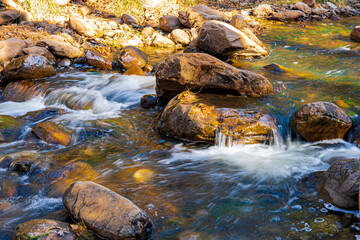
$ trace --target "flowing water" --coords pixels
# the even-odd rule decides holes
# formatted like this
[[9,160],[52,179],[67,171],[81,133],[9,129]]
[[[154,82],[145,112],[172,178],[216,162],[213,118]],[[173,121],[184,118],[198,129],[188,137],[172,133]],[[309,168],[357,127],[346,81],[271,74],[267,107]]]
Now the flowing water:
[[[38,164],[29,173],[21,175],[0,167],[0,239],[10,239],[16,225],[33,218],[49,218],[70,221],[62,205],[61,192],[72,180],[89,179],[101,184],[127,197],[149,213],[155,225],[152,235],[153,239],[344,239],[356,238],[356,230],[341,227],[339,212],[319,199],[313,189],[302,188],[301,178],[310,172],[326,170],[334,159],[360,157],[360,149],[350,143],[340,140],[306,143],[290,139],[288,125],[291,114],[304,103],[322,100],[338,104],[354,119],[358,118],[360,102],[360,54],[354,50],[359,44],[349,40],[349,33],[359,18],[350,18],[335,22],[328,21],[308,23],[304,29],[298,24],[274,24],[266,29],[261,38],[271,50],[269,57],[250,60],[233,60],[232,65],[260,73],[268,77],[276,88],[276,93],[257,99],[241,99],[249,109],[256,107],[265,109],[276,118],[280,131],[276,133],[274,143],[270,145],[241,145],[229,142],[220,132],[215,145],[200,143],[184,142],[158,135],[155,127],[159,111],[142,109],[139,104],[142,95],[155,92],[155,77],[123,76],[117,73],[92,71],[63,73],[42,82],[49,84],[48,94],[22,103],[0,102],[0,114],[23,118],[31,112],[53,107],[66,110],[66,114],[46,116],[46,120],[62,124],[75,132],[69,147],[43,143],[32,136],[30,128],[45,118],[26,121],[21,134],[14,142],[0,144],[0,166],[8,158],[30,158]],[[97,174],[84,173],[57,184],[33,184],[34,179],[42,172],[70,161],[82,161],[91,165]],[[286,68],[287,72],[280,74],[270,73],[262,67],[275,62]],[[239,97],[228,96],[227,102],[239,102]],[[164,57],[155,55],[151,60],[156,64]]]

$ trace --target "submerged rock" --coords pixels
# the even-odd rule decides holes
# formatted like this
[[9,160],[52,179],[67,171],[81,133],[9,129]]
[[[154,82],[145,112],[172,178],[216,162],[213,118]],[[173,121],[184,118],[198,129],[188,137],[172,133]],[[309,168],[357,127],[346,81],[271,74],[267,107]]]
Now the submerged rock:
[[188,89],[192,91],[227,93],[239,95],[248,95],[252,96],[265,95],[273,91],[273,86],[266,78],[258,74],[236,68],[210,55],[202,53],[186,53],[182,54],[175,54],[169,57],[159,64],[156,73],[156,90],[160,104],[164,105],[172,98],[178,94]]
[[44,240],[73,240],[78,239],[77,235],[71,231],[70,225],[66,223],[60,221],[48,219],[34,219],[18,225],[15,229],[14,233],[12,237],[13,240],[27,240],[31,239]]
[[[193,93],[186,91],[173,98],[166,106],[161,116],[158,126],[160,133],[173,137],[184,139],[215,142],[216,133],[221,132],[225,137],[230,138],[236,142],[248,144],[268,142],[272,140],[272,133],[278,130],[274,120],[270,115],[258,110],[254,111],[245,109],[227,108],[215,105],[207,105]],[[217,98],[215,94],[212,98]]]
[[134,65],[136,65],[140,67],[144,67],[148,62],[148,58],[146,54],[144,52],[137,48],[132,46],[128,46],[123,48],[117,53],[116,57],[119,64],[122,68],[126,70],[133,66]]
[[164,31],[167,32],[172,32],[173,30],[181,28],[182,25],[181,24],[178,17],[173,16],[169,15],[168,15],[161,17],[159,20],[159,28]]
[[355,41],[360,42],[360,26],[355,26],[357,27],[353,28],[352,32],[351,30],[350,38]]
[[6,101],[21,102],[27,101],[35,97],[44,95],[48,88],[49,84],[50,83],[37,83],[36,81],[24,80],[22,81],[16,81],[9,83],[6,87],[4,91],[4,100]]
[[152,225],[148,215],[128,199],[102,186],[92,182],[74,182],[66,191],[63,196],[63,202],[65,207],[74,219],[82,222],[91,230],[100,236],[111,240],[124,239],[145,239]]
[[198,5],[196,6],[187,8],[186,11],[186,17],[188,26],[192,28],[201,27],[205,21],[213,20],[217,20],[221,21],[225,20],[225,18],[224,14],[216,10],[214,10],[204,5]]
[[23,40],[15,38],[11,38],[6,40],[0,41],[0,63],[12,60],[12,59],[21,55],[24,48],[26,48],[27,44]]
[[37,42],[36,46],[47,47],[50,51],[56,57],[63,58],[67,58],[71,59],[81,57],[84,53],[79,48],[75,47],[69,43],[57,40],[54,38],[47,37],[47,38],[41,40]]
[[0,115],[0,143],[5,142],[10,142],[15,140],[21,133],[23,123],[22,121],[11,116],[4,115]]
[[352,120],[346,114],[343,110],[334,104],[326,102],[316,102],[312,103],[309,103],[302,106],[298,109],[292,117],[290,124],[292,129],[298,133],[307,141],[318,141],[330,139],[343,138],[346,132],[351,128],[352,124]]
[[60,144],[65,146],[69,145],[72,139],[72,132],[59,124],[57,124],[53,122],[41,122],[34,126],[31,131],[35,136],[44,141],[50,144]]
[[20,13],[18,11],[14,10],[6,10],[4,11],[0,11],[0,25],[8,24],[9,23],[13,22],[19,18],[20,17]]

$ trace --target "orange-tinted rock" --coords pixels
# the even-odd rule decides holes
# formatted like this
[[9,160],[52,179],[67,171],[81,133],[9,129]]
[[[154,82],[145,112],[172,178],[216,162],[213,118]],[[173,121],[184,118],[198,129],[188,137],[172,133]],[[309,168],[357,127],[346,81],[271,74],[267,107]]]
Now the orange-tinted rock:
[[21,55],[22,54],[22,50],[27,47],[26,43],[23,40],[15,38],[11,38],[6,40],[0,41],[0,63],[7,61],[9,61],[16,57]]
[[34,126],[31,131],[39,138],[44,141],[50,144],[60,144],[65,146],[69,145],[72,139],[72,132],[64,127],[60,125],[53,122],[41,122]]
[[96,52],[90,51],[92,50],[87,50],[86,55],[87,63],[92,66],[99,69],[112,70],[113,68],[113,64],[111,59],[105,56],[102,56]]
[[247,24],[244,18],[240,15],[234,15],[231,20],[230,23],[231,25],[240,30],[248,26],[247,25]]
[[132,46],[128,46],[121,49],[118,53],[116,57],[121,67],[125,69],[129,69],[131,66],[136,65],[140,67],[144,67],[148,62],[148,58],[146,54],[142,51],[139,49]]
[[23,102],[31,99],[35,97],[44,95],[47,89],[48,89],[49,83],[37,83],[33,81],[25,80],[21,81],[16,81],[9,83],[6,87],[4,91],[4,100],[6,101]]
[[13,22],[20,17],[20,13],[18,11],[14,10],[6,10],[4,11],[0,11],[0,25],[2,25]]
[[302,2],[297,2],[293,7],[292,9],[295,10],[299,10],[303,12],[308,15],[311,14],[312,11],[310,7],[306,4]]
[[261,4],[259,5],[252,10],[252,14],[255,16],[260,17],[267,17],[271,15],[274,11],[273,7],[271,5],[267,4]]
[[273,12],[272,14],[272,18],[273,20],[284,21],[292,21],[297,19],[301,17],[305,17],[305,15],[302,11],[294,10],[282,10],[278,12]]
[[330,139],[343,138],[347,131],[351,128],[352,124],[352,120],[346,114],[343,110],[334,104],[326,102],[316,102],[312,103],[309,103],[302,106],[297,110],[293,116],[290,124],[293,130],[295,131],[307,141],[318,141]]
[[71,28],[79,34],[82,35],[90,37],[94,37],[96,35],[97,31],[98,30],[96,25],[86,21],[83,19],[79,18],[75,16],[71,16],[69,20],[69,24]]
[[350,38],[355,41],[360,42],[360,26],[355,26],[357,27],[353,28],[352,32],[351,30]]
[[70,58],[68,59],[77,58],[83,56],[84,52],[79,49],[70,44],[71,43],[64,42],[57,38],[48,36],[48,37],[37,42],[36,46],[47,47],[52,54],[56,57],[63,58]]
[[266,78],[258,74],[236,68],[210,55],[201,53],[186,53],[182,54],[174,54],[159,64],[156,73],[156,90],[160,103],[164,105],[172,98],[178,94],[188,89],[195,92],[208,92],[227,93],[239,95],[248,95],[252,96],[265,95],[273,91],[273,86]]
[[212,20],[217,20],[221,21],[225,19],[225,18],[224,14],[216,10],[210,8],[204,5],[198,5],[196,6],[187,8],[186,11],[186,17],[188,25],[188,26],[193,27],[200,27],[205,21]]
[[123,74],[124,75],[133,75],[146,76],[146,74],[142,69],[142,68],[137,65],[133,65],[133,66],[126,70]]
[[169,15],[168,15],[161,17],[159,20],[159,28],[164,31],[167,32],[172,32],[173,30],[181,28],[182,26],[180,22],[178,17],[173,16]]

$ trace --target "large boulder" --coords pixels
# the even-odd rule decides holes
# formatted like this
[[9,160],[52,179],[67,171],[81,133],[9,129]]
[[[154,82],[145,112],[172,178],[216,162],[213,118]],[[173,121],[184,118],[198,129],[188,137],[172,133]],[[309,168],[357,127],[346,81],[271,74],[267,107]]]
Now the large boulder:
[[35,81],[24,80],[22,81],[15,81],[8,84],[4,90],[4,101],[22,102],[27,101],[35,97],[45,95],[49,85],[49,83],[38,83]]
[[87,182],[76,182],[67,189],[63,196],[63,204],[68,211],[75,220],[83,222],[87,227],[89,229],[93,231],[101,237],[111,239],[109,240],[128,239],[144,239],[152,225],[148,215],[128,199],[100,185],[93,182],[85,181]]
[[306,16],[304,13],[304,12],[297,10],[280,10],[282,11],[274,12],[272,14],[271,19],[274,20],[282,21],[286,22],[287,21],[291,21],[296,20],[301,17],[305,17]]
[[24,54],[29,55],[39,55],[47,58],[48,60],[51,64],[55,64],[56,60],[52,53],[47,49],[43,47],[33,46],[29,47],[28,47],[24,49],[23,50]]
[[173,16],[169,15],[168,15],[161,17],[159,20],[159,25],[160,29],[166,32],[172,32],[173,30],[181,28],[182,25],[181,24],[178,17]]
[[34,126],[31,131],[35,136],[44,141],[50,144],[60,144],[64,146],[65,146],[69,145],[72,139],[72,132],[68,129],[61,125],[53,122],[41,122]]
[[224,14],[216,10],[214,10],[206,6],[202,5],[198,5],[196,6],[187,8],[186,11],[186,16],[187,22],[189,27],[200,27],[205,21],[212,20],[217,20],[221,21],[225,20],[225,18]]
[[146,54],[141,50],[135,47],[131,46],[128,46],[123,48],[117,53],[116,58],[119,64],[122,68],[126,70],[133,66],[134,65],[136,65],[140,67],[144,67],[148,62],[148,58]]
[[308,186],[313,186],[318,192],[321,198],[326,202],[328,202],[338,207],[346,209],[357,209],[358,211],[359,205],[359,158],[353,159],[338,160],[326,171],[312,173],[305,177],[302,181]]
[[58,39],[48,37],[37,42],[36,45],[39,46],[43,47],[47,47],[50,51],[55,57],[64,58],[69,58],[69,59],[81,57],[84,53],[79,48],[75,47],[69,43],[61,41]]
[[66,223],[60,221],[48,219],[34,219],[20,224],[16,227],[13,235],[11,240],[27,240],[31,239],[44,240],[52,239],[53,240],[74,240],[78,239],[77,235],[72,231],[70,225]]
[[355,41],[360,42],[360,26],[355,26],[357,27],[353,28],[352,32],[351,30],[350,38]]
[[0,11],[0,25],[2,25],[13,22],[19,18],[20,17],[20,13],[18,11],[14,10],[7,10],[3,11]]
[[[199,32],[199,37],[198,35],[196,46],[209,54],[214,55],[220,57],[235,57],[240,56],[245,57],[264,56],[268,54],[267,50],[261,45],[256,42],[261,42],[253,33],[250,37],[243,31],[235,28],[229,24],[217,21],[209,21],[204,23]],[[255,42],[251,39],[257,39]]]
[[202,53],[185,53],[183,54],[175,54],[169,57],[159,64],[156,73],[156,90],[159,100],[162,105],[166,104],[169,100],[178,94],[188,89],[193,91],[225,93],[240,95],[250,95],[252,96],[265,95],[273,91],[273,86],[266,78],[258,74],[236,68],[210,55]]
[[16,57],[21,55],[24,48],[26,48],[27,44],[23,40],[15,38],[11,38],[6,40],[0,41],[0,63],[5,61],[9,61]]
[[326,102],[315,102],[313,103],[309,103],[302,106],[294,113],[290,122],[292,130],[296,132],[306,140],[309,141],[318,141],[330,139],[343,138],[347,131],[351,128],[352,124],[351,118],[347,116],[345,112],[340,108],[334,104]]
[[278,130],[273,118],[270,115],[259,110],[251,110],[235,108],[227,108],[220,105],[211,105],[206,102],[215,102],[220,96],[213,95],[208,99],[202,100],[201,96],[195,94],[189,91],[186,91],[173,98],[165,108],[160,118],[158,126],[159,131],[163,134],[177,138],[184,139],[214,142],[217,131],[223,134],[228,138],[240,143],[248,144],[268,142],[271,141],[273,132]]
[[90,22],[88,22],[80,18],[73,16],[71,16],[69,20],[69,24],[71,28],[79,34],[82,35],[89,37],[93,37],[96,35],[97,31],[98,30],[96,25]]
[[308,5],[303,2],[297,2],[293,7],[292,9],[295,10],[299,10],[308,15],[310,15],[312,11],[311,9]]
[[56,71],[47,59],[48,58],[38,55],[25,55],[27,56],[20,57],[13,60],[8,64],[6,65],[5,69],[5,76],[8,81],[25,80],[37,79],[49,77],[56,75]]

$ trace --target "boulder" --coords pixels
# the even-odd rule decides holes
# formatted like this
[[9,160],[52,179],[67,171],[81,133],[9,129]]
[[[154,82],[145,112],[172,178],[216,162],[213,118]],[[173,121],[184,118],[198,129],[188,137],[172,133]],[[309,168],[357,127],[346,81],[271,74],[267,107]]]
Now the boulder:
[[355,26],[357,27],[353,28],[352,32],[351,30],[350,38],[355,41],[360,42],[360,26]]
[[53,39],[54,38],[46,38],[37,42],[36,46],[47,47],[50,51],[55,57],[64,58],[69,58],[69,59],[81,57],[84,53],[79,48],[75,47],[69,43]]
[[151,46],[156,47],[167,48],[171,48],[175,47],[175,43],[173,41],[166,37],[159,34],[154,34],[154,37],[152,41]]
[[158,104],[157,99],[157,95],[155,94],[147,94],[143,96],[142,95],[141,101],[140,103],[143,108],[152,108],[157,106]]
[[39,55],[47,58],[48,60],[51,64],[55,64],[56,60],[53,54],[47,49],[43,47],[33,46],[22,49],[25,55]]
[[296,132],[307,141],[318,141],[332,139],[343,138],[346,132],[351,128],[352,124],[352,120],[346,114],[343,110],[334,104],[326,102],[315,102],[306,104],[300,107],[293,115],[290,123],[292,130]]
[[11,240],[26,240],[33,239],[44,240],[48,239],[57,240],[74,240],[78,239],[77,235],[72,231],[70,225],[66,223],[60,221],[48,219],[35,219],[19,224],[15,229],[14,233]]
[[172,31],[170,35],[171,39],[176,43],[182,44],[183,45],[187,45],[189,44],[191,40],[190,35],[185,31],[180,29],[176,29]]
[[20,102],[24,102],[38,96],[43,96],[47,90],[49,85],[49,83],[38,83],[35,81],[24,80],[22,81],[16,81],[9,83],[6,87],[4,91],[4,100],[7,101]]
[[14,22],[16,20],[20,17],[20,13],[18,11],[14,10],[7,10],[3,11],[0,11],[0,25],[2,25]]
[[[217,105],[209,105],[205,103],[210,100],[203,101],[200,96],[188,91],[186,91],[173,98],[167,105],[162,113],[158,125],[159,132],[165,135],[181,139],[185,139],[201,141],[209,141],[214,142],[216,137],[216,133],[221,132],[225,137],[230,138],[234,141],[244,144],[250,144],[268,142],[272,140],[272,133],[278,130],[274,120],[270,115],[259,110],[251,110],[235,108],[228,108]],[[210,101],[215,102],[213,101],[219,97],[213,94]]]
[[70,143],[72,139],[72,132],[68,129],[61,125],[53,122],[41,122],[34,126],[31,130],[31,132],[36,135],[35,136],[44,141],[50,144],[60,144],[64,146],[68,146]]
[[140,67],[144,67],[148,62],[148,58],[146,54],[144,52],[137,48],[132,46],[128,46],[123,48],[117,53],[116,58],[120,66],[125,70],[130,68],[131,66],[136,65]]
[[15,38],[11,38],[6,40],[0,41],[0,63],[7,61],[9,61],[18,56],[22,55],[22,52],[25,47],[26,49],[27,44],[23,40]]
[[214,10],[204,5],[198,5],[196,6],[187,8],[186,11],[186,17],[188,26],[192,28],[201,27],[204,22],[210,20],[217,20],[221,21],[225,20],[225,15],[222,13],[216,10]]
[[166,104],[171,98],[188,89],[192,91],[226,93],[238,95],[243,95],[254,96],[265,95],[273,91],[273,86],[266,78],[258,74],[236,68],[210,55],[202,53],[186,53],[182,54],[175,54],[169,57],[159,64],[156,73],[156,90],[159,100],[162,105]]
[[91,94],[82,92],[74,91],[71,89],[58,89],[60,90],[55,90],[48,94],[45,100],[45,104],[48,105],[63,104],[67,106],[69,108],[75,110],[90,110],[90,109],[94,110],[94,104],[96,100],[96,94],[95,96]]
[[46,108],[41,110],[29,112],[18,118],[20,119],[27,122],[33,122],[31,123],[38,122],[45,119],[48,120],[54,117],[68,113],[64,109],[52,108]]
[[173,30],[181,28],[182,25],[181,24],[178,17],[173,16],[169,15],[168,15],[161,17],[159,20],[159,28],[164,31],[167,32],[172,32]]
[[69,24],[71,28],[79,34],[82,35],[89,37],[94,37],[97,33],[98,29],[96,25],[92,23],[79,18],[74,16],[71,16],[69,20]]
[[10,142],[15,140],[20,136],[22,129],[23,123],[22,121],[11,116],[4,115],[0,115],[0,143],[6,142]]
[[[209,21],[204,23],[199,32],[199,35],[196,42],[196,46],[200,49],[212,55],[220,57],[247,57],[264,56],[268,54],[267,50],[263,46],[261,42],[250,30],[251,34],[250,37],[242,31],[235,28],[229,24],[217,21]],[[251,39],[256,39],[255,41]],[[260,43],[261,45],[257,44]]]
[[89,65],[99,69],[111,70],[113,69],[113,65],[112,60],[111,61],[108,57],[102,56],[98,53],[87,49],[86,56],[85,55],[87,62]]
[[326,171],[312,173],[302,179],[306,186],[313,186],[317,190],[319,195],[323,200],[343,209],[354,209],[358,210],[359,206],[359,158],[355,159],[350,159],[338,160]]
[[142,69],[142,68],[137,65],[133,65],[133,66],[126,70],[123,74],[124,75],[132,75],[147,76],[145,72]]
[[237,29],[241,30],[242,29],[248,26],[247,25],[247,24],[245,20],[241,15],[237,14],[238,15],[234,15],[231,19],[230,24]]
[[291,8],[294,10],[299,10],[306,14],[306,15],[310,15],[312,11],[311,12],[311,8],[306,4],[302,2],[298,2]]
[[305,15],[302,11],[296,10],[280,10],[282,11],[274,12],[272,14],[271,20],[285,21],[292,21],[297,19],[301,17],[305,17]]
[[257,17],[269,17],[272,13],[273,15],[274,10],[273,7],[268,4],[261,4],[259,5],[252,10],[252,14]]
[[27,56],[20,57],[13,60],[4,68],[5,76],[8,81],[25,80],[37,79],[49,77],[56,75],[55,70],[47,59],[48,58],[38,55],[25,55]]
[[302,0],[303,4],[304,3],[311,8],[313,8],[314,7],[316,2],[314,1],[316,0]]
[[67,189],[63,196],[63,204],[67,210],[75,220],[83,222],[88,228],[103,238],[107,238],[111,240],[126,239],[145,239],[152,225],[148,215],[128,199],[98,184],[89,181],[85,182],[76,182]]
[[326,9],[322,8],[315,8],[313,9],[312,10],[312,14],[319,15],[320,16],[324,15],[327,11]]

